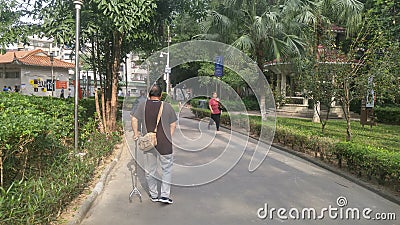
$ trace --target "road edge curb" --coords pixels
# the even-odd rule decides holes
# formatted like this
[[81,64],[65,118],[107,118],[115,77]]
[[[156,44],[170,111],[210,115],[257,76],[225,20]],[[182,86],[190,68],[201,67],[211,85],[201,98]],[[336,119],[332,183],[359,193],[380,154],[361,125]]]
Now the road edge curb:
[[398,197],[388,193],[387,191],[381,190],[374,185],[360,179],[352,175],[346,173],[346,171],[341,171],[340,169],[330,165],[329,164],[317,159],[315,159],[312,157],[301,153],[281,145],[274,143],[270,146],[274,147],[279,150],[296,156],[313,164],[329,171],[350,181],[376,194],[396,204],[400,205],[400,197]]
[[120,159],[123,151],[126,144],[124,140],[121,144],[117,144],[115,148],[118,152],[116,156],[112,161],[112,162],[107,165],[103,170],[100,178],[93,189],[92,190],[89,196],[88,195],[79,208],[75,213],[72,219],[68,221],[67,225],[76,225],[80,224],[87,214],[91,208],[94,202],[100,194],[101,194],[108,179],[109,175],[113,169]]
[[[396,204],[400,205],[400,196],[396,196],[388,192],[375,187],[377,185],[371,184],[356,177],[352,175],[347,174],[346,171],[341,171],[340,169],[330,165],[327,163],[309,156],[302,153],[281,145],[273,142],[271,146],[279,150],[295,156],[314,164],[315,165],[327,170],[352,182],[390,201]],[[260,140],[255,137],[249,136],[249,140],[258,141],[269,144]],[[232,130],[230,128],[221,124],[220,127],[228,130]],[[202,120],[196,117],[192,118],[185,117],[188,119],[198,120]],[[234,131],[242,135],[246,135],[239,131]]]

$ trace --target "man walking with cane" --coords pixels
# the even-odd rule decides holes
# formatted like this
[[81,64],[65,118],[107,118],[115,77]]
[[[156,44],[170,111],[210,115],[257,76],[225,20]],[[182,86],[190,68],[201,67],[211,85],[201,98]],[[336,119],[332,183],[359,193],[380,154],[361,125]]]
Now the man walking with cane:
[[[157,144],[154,149],[144,152],[146,178],[149,189],[149,193],[150,197],[153,202],[160,202],[168,204],[174,203],[170,197],[170,192],[172,177],[171,173],[173,162],[172,137],[176,127],[177,116],[171,105],[165,102],[161,102],[162,88],[155,84],[149,91],[149,99],[146,101],[140,104],[133,114],[132,121],[132,126],[134,134],[134,139],[137,140],[140,134],[138,130],[138,121],[143,121],[143,129],[144,135],[148,131],[153,131],[157,127],[157,131],[156,136],[157,140]],[[158,193],[156,175],[158,164],[160,162],[162,171],[161,180],[161,194]],[[160,122],[157,124],[157,119],[160,109],[162,109]]]

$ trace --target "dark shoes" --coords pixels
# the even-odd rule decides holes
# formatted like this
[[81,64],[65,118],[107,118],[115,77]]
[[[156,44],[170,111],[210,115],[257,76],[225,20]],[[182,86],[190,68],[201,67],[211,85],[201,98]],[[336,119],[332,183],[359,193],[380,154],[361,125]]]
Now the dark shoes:
[[157,197],[151,197],[150,195],[150,200],[153,202],[159,202],[160,199]]
[[159,197],[151,197],[150,195],[150,200],[153,202],[161,202],[167,204],[171,204],[173,203],[172,199],[165,197],[157,198]]
[[167,204],[172,204],[173,203],[172,199],[164,197],[162,197],[159,199],[159,203],[160,202]]

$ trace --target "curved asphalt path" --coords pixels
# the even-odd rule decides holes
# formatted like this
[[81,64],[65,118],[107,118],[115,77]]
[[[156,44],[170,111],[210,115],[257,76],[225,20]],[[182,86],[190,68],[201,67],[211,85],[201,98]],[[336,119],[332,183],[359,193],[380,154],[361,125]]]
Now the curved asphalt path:
[[[250,173],[247,169],[255,144],[249,142],[242,158],[234,168],[224,176],[208,184],[192,187],[183,187],[173,186],[171,190],[174,204],[170,205],[151,202],[146,193],[146,184],[143,171],[139,169],[139,189],[144,197],[141,203],[136,197],[130,203],[128,197],[132,187],[131,173],[134,167],[134,160],[128,151],[123,152],[120,160],[110,175],[109,181],[89,212],[81,224],[86,225],[106,225],[110,224],[123,225],[170,225],[174,224],[191,225],[218,225],[231,224],[236,225],[259,224],[327,224],[400,225],[400,206],[387,200],[368,190],[335,174],[297,157],[274,148],[269,153],[267,158],[255,172]],[[368,207],[372,209],[371,217],[376,212],[396,213],[397,220],[386,221],[378,220],[352,220],[330,219],[327,212],[324,219],[318,220],[309,220],[278,219],[276,212],[273,219],[259,219],[256,211],[267,203],[269,208],[295,208],[300,209],[314,207],[319,214],[321,209],[329,206],[338,207],[336,201],[339,196],[345,196],[348,202],[344,209],[357,207],[361,210]],[[228,150],[234,152],[246,141],[246,137],[235,133],[232,139],[229,132],[223,132],[218,134],[209,147],[203,151],[197,152],[190,152],[175,148],[175,163],[187,165],[196,165],[200,163],[209,161],[219,155],[224,149],[229,139],[233,143]],[[184,118],[179,118],[179,127],[184,133],[177,131],[174,136],[174,141],[176,145],[190,148],[194,145],[202,144],[202,139],[195,139],[200,137],[199,125],[204,129],[207,124]],[[183,142],[182,134],[196,141],[190,142]],[[205,131],[202,135],[213,135],[215,131]],[[185,172],[178,168],[174,173],[180,175]],[[132,147],[134,142],[128,139],[128,145]],[[129,118],[128,114],[124,112],[124,118]],[[188,174],[192,177],[199,176],[195,174]],[[124,124],[129,127],[129,120]],[[132,131],[127,131],[130,138]]]

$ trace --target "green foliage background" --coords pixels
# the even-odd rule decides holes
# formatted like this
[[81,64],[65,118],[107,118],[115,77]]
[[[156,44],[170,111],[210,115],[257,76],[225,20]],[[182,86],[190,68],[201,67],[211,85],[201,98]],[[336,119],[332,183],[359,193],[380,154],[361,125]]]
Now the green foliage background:
[[66,204],[84,190],[101,158],[111,153],[115,145],[120,139],[118,133],[110,135],[100,134],[93,119],[94,115],[93,102],[89,104],[84,100],[80,102],[84,105],[79,108],[80,144],[80,151],[85,156],[77,155],[73,150],[73,131],[74,109],[72,101],[46,97],[25,96],[14,93],[0,93],[0,152],[3,165],[2,178],[4,182],[0,190],[0,224],[47,224],[55,220],[57,216]]

